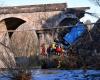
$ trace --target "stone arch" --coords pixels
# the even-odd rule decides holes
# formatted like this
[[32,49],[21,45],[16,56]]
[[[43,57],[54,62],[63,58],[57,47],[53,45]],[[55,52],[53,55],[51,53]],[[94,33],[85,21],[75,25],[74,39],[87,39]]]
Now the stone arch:
[[26,16],[26,15],[13,14],[7,14],[5,15],[0,15],[0,21],[1,21],[8,18],[17,18],[23,20],[27,22],[29,22],[29,20]]
[[78,19],[76,18],[71,18],[69,17],[68,19],[68,15],[64,14],[62,15],[61,16],[61,17],[58,21],[57,27],[58,26],[69,26],[70,24],[69,23],[73,24],[73,22],[77,23]]
[[64,18],[59,24],[59,26],[70,26],[70,24],[75,25],[77,23],[77,19],[69,18]]
[[68,17],[63,13],[61,13],[58,18],[56,22],[56,27],[57,25],[58,27],[61,22],[62,21],[66,18]]
[[[38,45],[38,40],[36,32],[33,25],[26,21],[20,18],[16,17],[7,17],[3,19],[0,21],[0,27],[2,26],[3,30],[3,31],[12,30],[19,30],[12,33],[14,34],[9,34],[9,35],[8,37],[8,33],[6,32],[3,32],[2,36],[6,34],[7,33],[7,34],[4,38],[5,39],[2,39],[2,42],[6,43],[5,44],[5,45],[9,46],[10,44],[10,48],[13,50],[14,54],[16,54],[18,56],[28,56],[33,55],[39,53],[38,51],[40,50],[37,50],[39,46]],[[0,37],[1,40],[1,38],[3,37]],[[1,24],[2,22],[2,25]],[[23,31],[24,30],[26,31]],[[10,36],[10,39],[9,37]],[[6,42],[5,41],[6,39]]]
[[[13,17],[10,17],[6,18],[0,21],[4,23],[3,29],[4,27],[6,32],[6,30],[15,30],[22,24],[26,22],[26,21],[19,18]],[[9,37],[11,37],[13,33],[14,32],[7,33],[9,34]]]
[[11,17],[3,19],[5,22],[7,26],[7,30],[15,30],[17,27],[26,22],[26,21],[23,20],[19,18],[14,17]]

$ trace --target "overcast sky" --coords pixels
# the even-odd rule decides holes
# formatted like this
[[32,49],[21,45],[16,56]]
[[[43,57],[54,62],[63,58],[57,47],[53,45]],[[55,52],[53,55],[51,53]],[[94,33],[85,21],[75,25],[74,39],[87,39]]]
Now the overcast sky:
[[[14,6],[27,5],[32,5],[43,4],[56,3],[67,3],[68,7],[89,7],[92,9],[88,10],[88,12],[97,13],[99,14],[100,12],[100,8],[97,6],[96,6],[88,0],[0,0],[0,5],[1,7],[6,6]],[[89,19],[93,22],[95,22],[97,19],[88,15],[87,15],[81,20],[84,22],[88,19]]]

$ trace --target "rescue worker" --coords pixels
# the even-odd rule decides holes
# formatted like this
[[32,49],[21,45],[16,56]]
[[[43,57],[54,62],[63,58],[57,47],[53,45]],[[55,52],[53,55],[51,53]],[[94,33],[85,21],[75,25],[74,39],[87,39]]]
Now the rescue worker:
[[62,49],[60,45],[57,45],[56,50],[55,50],[57,55],[60,55],[62,53]]
[[56,46],[56,42],[53,42],[51,45],[52,53],[55,54]]

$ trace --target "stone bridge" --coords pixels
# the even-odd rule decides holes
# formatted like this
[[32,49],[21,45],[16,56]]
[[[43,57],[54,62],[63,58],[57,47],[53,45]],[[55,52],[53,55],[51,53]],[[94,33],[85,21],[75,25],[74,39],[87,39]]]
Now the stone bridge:
[[[77,15],[76,16],[80,18],[84,16],[84,14],[80,12],[87,10],[85,9],[88,9],[88,7],[68,8],[67,7],[66,3],[62,3],[58,4],[49,4],[37,5],[21,6],[5,7],[0,7],[0,37],[0,41],[3,42],[5,41],[5,43],[6,46],[9,45],[9,41],[11,40],[12,41],[12,45],[10,45],[16,48],[17,49],[13,49],[16,54],[20,53],[21,54],[23,52],[25,56],[26,55],[33,55],[35,53],[39,53],[39,52],[35,50],[40,48],[38,47],[40,46],[44,43],[48,44],[49,43],[53,41],[55,33],[54,31],[42,31],[43,28],[47,28],[60,26],[61,22],[66,19],[67,15],[67,11],[71,10],[75,10],[77,13]],[[28,43],[30,46],[28,47],[31,47],[28,52],[26,52],[22,51],[25,49],[26,50]],[[23,30],[24,30],[29,30],[30,32],[31,33],[23,32]],[[5,33],[6,35],[6,40],[5,40],[4,35]],[[19,32],[22,30],[22,33]],[[20,50],[19,52],[17,51]]]

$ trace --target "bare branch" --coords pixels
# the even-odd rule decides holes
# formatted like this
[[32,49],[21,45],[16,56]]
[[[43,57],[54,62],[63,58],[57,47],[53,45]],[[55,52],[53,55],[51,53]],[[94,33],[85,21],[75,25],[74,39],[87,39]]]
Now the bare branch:
[[100,7],[100,0],[88,0],[91,2]]

